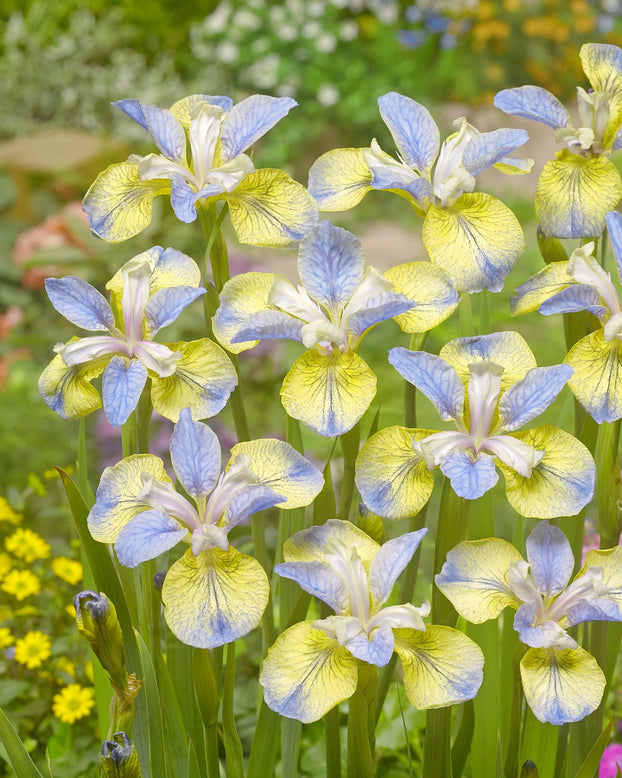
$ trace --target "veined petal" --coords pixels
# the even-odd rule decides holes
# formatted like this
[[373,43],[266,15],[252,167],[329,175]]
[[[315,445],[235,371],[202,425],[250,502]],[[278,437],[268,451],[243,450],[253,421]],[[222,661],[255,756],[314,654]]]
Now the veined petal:
[[595,659],[580,647],[575,649],[558,650],[553,648],[530,648],[520,662],[521,677],[526,700],[538,720],[556,725],[579,721],[597,708],[600,703],[605,686],[605,678]]
[[604,228],[606,214],[616,208],[622,196],[622,184],[619,173],[611,161],[604,157],[584,157],[565,150],[557,153],[557,158],[546,163],[539,178],[535,202],[536,213],[545,233],[560,238],[583,238],[600,236]]
[[346,642],[346,647],[354,657],[370,664],[380,667],[387,665],[390,660],[394,650],[394,638],[393,631],[388,623],[383,623],[368,636],[363,630]]
[[464,409],[465,388],[456,370],[441,357],[422,351],[414,352],[402,347],[397,347],[390,350],[388,358],[390,362],[405,380],[412,384],[430,400],[444,421],[461,419]]
[[395,317],[395,320],[403,332],[410,333],[426,332],[449,317],[458,305],[459,296],[448,274],[438,266],[426,261],[417,261],[396,266],[386,271],[384,275],[393,283],[395,292],[402,294],[414,301],[415,305],[410,310]]
[[611,44],[588,43],[581,46],[580,55],[583,68],[594,90],[603,92],[607,95],[610,111],[609,121],[603,141],[603,145],[606,150],[614,139],[619,128],[622,117],[622,55],[619,47]]
[[548,91],[540,87],[528,85],[521,87],[503,90],[495,95],[494,102],[495,106],[506,113],[537,121],[546,124],[554,129],[568,126],[570,119],[568,112],[560,101]]
[[437,125],[428,110],[422,105],[410,98],[395,92],[390,92],[377,98],[381,116],[391,133],[400,155],[409,166],[415,168],[423,175],[428,174],[438,154],[440,146],[440,135]]
[[221,152],[223,161],[227,161],[237,156],[252,145],[288,113],[291,109],[297,105],[296,101],[288,97],[274,97],[256,94],[248,97],[233,106],[224,119],[220,134]]
[[186,138],[184,130],[177,118],[168,110],[159,108],[155,105],[146,104],[142,106],[142,113],[146,123],[146,127],[161,153],[170,159],[180,164],[186,164]]
[[298,258],[298,270],[302,284],[310,296],[317,302],[337,314],[353,294],[363,276],[364,262],[360,241],[351,233],[341,228],[333,226],[328,220],[322,220],[301,240]]
[[221,451],[217,436],[209,426],[197,421],[193,421],[189,408],[185,408],[180,411],[179,420],[173,431],[170,444],[171,461],[177,477],[186,491],[196,499],[204,498],[211,493],[217,482],[221,468]]
[[436,585],[455,607],[459,614],[469,621],[478,624],[497,617],[506,606],[517,608],[522,604],[509,585],[509,571],[511,563],[522,560],[520,553],[514,546],[498,537],[482,540],[461,542],[449,552],[440,573],[435,576]]
[[471,500],[477,499],[491,489],[498,482],[498,476],[493,458],[488,454],[481,452],[475,455],[475,451],[456,448],[444,456],[440,464],[440,468],[444,475],[450,480],[452,488],[458,496]]
[[417,531],[406,533],[399,537],[389,540],[382,545],[370,564],[368,579],[372,603],[371,607],[372,613],[379,609],[389,597],[397,579],[411,559],[428,530],[424,528]]
[[269,583],[265,572],[261,565],[252,557],[242,554],[230,546],[226,552],[218,548],[203,551],[196,558],[189,549],[169,570],[163,583],[162,594],[165,620],[173,633],[184,643],[201,648],[211,648],[221,646],[247,634],[259,624],[269,598]]
[[540,593],[546,597],[550,597],[558,594],[565,589],[570,579],[574,565],[574,558],[571,546],[563,532],[557,527],[550,525],[547,521],[538,523],[527,539],[526,544],[527,556],[530,566],[530,572]]
[[592,499],[595,477],[595,466],[591,455],[585,446],[568,433],[549,425],[544,425],[531,430],[513,433],[512,436],[532,446],[539,451],[544,451],[544,456],[533,469],[530,477],[523,477],[498,459],[497,464],[505,477],[507,498],[511,506],[522,516],[547,519],[575,515]]
[[188,528],[162,511],[153,509],[140,513],[123,526],[115,543],[115,549],[120,564],[132,568],[147,560],[153,559],[177,545],[188,534]]
[[321,525],[315,525],[297,533],[284,542],[283,555],[286,562],[311,562],[318,561],[329,565],[330,561],[326,556],[326,548],[330,546],[336,541],[347,548],[353,548],[361,560],[365,569],[369,569],[370,564],[374,556],[378,553],[380,546],[363,531],[348,521],[330,519]]
[[523,252],[525,244],[521,227],[513,213],[500,201],[490,195],[478,192],[462,195],[448,208],[438,208],[433,205],[428,209],[423,226],[423,241],[432,261],[447,271],[458,291],[471,293],[487,289],[496,292],[502,289],[505,278]]
[[301,421],[323,437],[335,437],[351,429],[367,410],[376,392],[376,377],[364,361],[354,351],[338,352],[325,356],[312,349],[301,355],[295,362],[283,381],[281,392],[282,403],[289,415]]
[[258,341],[240,342],[232,343],[232,340],[253,314],[271,310],[268,299],[276,274],[268,273],[251,272],[235,276],[226,282],[220,294],[220,306],[212,320],[214,334],[221,344],[234,354],[255,346]]
[[334,149],[322,155],[314,162],[309,171],[309,192],[317,201],[320,209],[330,211],[339,211],[348,210],[356,206],[371,189],[371,184],[373,176],[365,159],[365,148],[346,148],[344,149]]
[[398,629],[394,630],[396,652],[399,656],[403,667],[405,689],[409,702],[419,709],[437,708],[459,703],[474,698],[483,680],[483,668],[484,658],[480,648],[467,636],[455,629],[445,626],[431,625],[423,632],[410,629]]
[[568,287],[577,283],[567,272],[568,266],[568,261],[551,262],[517,288],[510,301],[511,315],[514,316],[535,311],[547,300]]
[[[350,344],[356,344],[369,329],[380,322],[385,321],[405,313],[414,306],[414,302],[406,296],[390,290],[381,290],[366,298],[361,307],[346,315],[347,311],[344,311],[345,322],[350,338]],[[367,270],[375,270],[371,268]]]
[[603,584],[607,587],[608,591],[606,596],[614,602],[620,610],[622,607],[622,546],[617,546],[612,549],[604,550],[596,550],[588,552],[584,566],[577,576],[584,574],[587,568],[591,566],[601,568],[603,573]]
[[622,417],[622,341],[615,336],[609,343],[605,340],[603,328],[579,340],[570,350],[565,360],[575,371],[568,384],[575,396],[587,411],[598,423],[614,421]]
[[501,393],[505,392],[509,386],[523,379],[531,369],[538,367],[535,358],[525,339],[519,333],[512,331],[495,332],[488,335],[457,338],[444,345],[440,351],[440,357],[455,368],[462,382],[466,384],[470,375],[469,365],[473,363],[483,361],[495,363],[503,368],[503,373],[501,377]]
[[[68,367],[60,355],[56,355],[39,377],[38,386],[43,401],[62,418],[68,420],[81,418],[101,406],[102,402],[98,391],[91,385],[91,381],[102,373],[112,356],[106,355],[92,361]],[[69,342],[75,342],[79,338],[73,338]]]
[[558,313],[570,313],[582,311],[587,311],[591,313],[602,321],[608,314],[608,310],[593,287],[582,284],[574,284],[558,292],[547,300],[543,301],[538,310],[542,315],[550,315]]
[[123,527],[138,514],[150,508],[149,504],[137,498],[144,488],[143,474],[152,476],[155,481],[171,484],[161,459],[152,455],[142,454],[127,457],[114,466],[105,468],[102,474],[97,490],[95,503],[88,516],[88,524],[89,530],[94,539],[106,543],[114,543]]
[[358,680],[358,661],[333,638],[329,638],[324,631],[313,628],[312,622],[303,622],[293,626],[280,635],[265,659],[259,681],[264,688],[264,698],[268,707],[285,717],[297,719],[305,723],[319,720],[325,713],[354,694]]
[[526,130],[503,128],[494,131],[478,133],[470,140],[465,149],[462,160],[463,166],[474,176],[491,166],[503,160],[507,154],[528,141],[529,137]]
[[324,479],[319,469],[287,443],[278,439],[266,438],[262,439],[239,443],[232,448],[230,466],[241,455],[247,455],[250,459],[249,467],[260,483],[268,487],[286,500],[278,504],[281,509],[291,509],[309,505],[321,490],[324,483]]
[[84,329],[95,331],[104,331],[111,330],[115,325],[114,316],[109,304],[102,294],[95,289],[92,285],[77,277],[67,276],[59,279],[53,278],[45,278],[45,289],[54,308],[72,323]]
[[149,335],[153,335],[163,327],[175,321],[181,312],[195,300],[207,291],[202,288],[178,286],[157,291],[150,299],[145,308],[145,317]]
[[200,419],[211,417],[218,413],[225,405],[232,391],[237,385],[237,374],[233,365],[223,350],[211,340],[206,338],[195,341],[166,344],[172,351],[180,351],[181,355],[174,374],[167,377],[153,376],[151,394],[154,410],[163,416],[177,422],[180,410],[184,408],[190,408],[193,418]]
[[499,402],[499,423],[502,429],[506,431],[514,430],[541,414],[554,400],[572,375],[572,368],[568,365],[557,365],[548,367],[533,368],[527,374],[524,379],[514,384],[504,393]]
[[530,172],[534,164],[534,160],[530,158],[519,158],[505,157],[494,165],[494,167],[501,172],[507,175],[522,175]]
[[147,369],[140,361],[119,356],[114,356],[104,370],[102,382],[102,396],[104,411],[109,422],[113,426],[121,426],[135,409],[138,403],[148,377]]
[[616,263],[618,277],[622,282],[622,215],[617,211],[613,211],[606,215],[605,219]]
[[224,96],[213,96],[201,94],[194,94],[178,100],[171,106],[170,111],[187,130],[190,127],[193,113],[198,104],[205,102],[211,105],[216,105],[222,108],[226,112],[230,111],[233,106],[233,101],[230,97]]
[[349,606],[349,592],[341,575],[330,566],[320,561],[304,561],[300,562],[287,562],[275,565],[274,570],[280,576],[294,581],[304,590],[314,596],[319,598],[337,613],[345,613]]
[[417,514],[430,498],[434,481],[432,473],[428,470],[423,456],[413,448],[412,441],[419,441],[431,434],[429,430],[415,429],[394,426],[383,429],[370,437],[357,456],[355,481],[365,505],[376,514],[391,519],[398,519]]
[[302,185],[293,180],[284,171],[276,169],[263,169],[246,176],[235,190],[225,195],[229,207],[230,217],[239,241],[247,244],[278,247],[291,247],[301,240],[317,222],[318,214],[316,202]]
[[229,500],[223,517],[219,522],[219,526],[224,527],[227,531],[253,514],[280,504],[284,502],[285,498],[278,494],[273,489],[258,483],[251,483],[244,488],[235,491]]
[[300,343],[304,342],[303,334],[305,325],[304,321],[280,310],[265,310],[249,315],[238,329],[233,337],[230,350],[239,344],[256,344],[258,340],[281,339],[288,339]]
[[[373,138],[371,147],[363,151],[365,161],[372,175],[371,188],[378,190],[389,190],[406,197],[410,201],[433,197],[433,189],[429,180],[423,177],[415,170],[404,163],[395,159],[381,149],[377,141]],[[417,213],[419,205],[413,204]]]
[[124,162],[110,166],[99,174],[87,192],[83,202],[83,210],[88,216],[91,230],[100,237],[111,242],[120,242],[136,235],[148,226],[151,221],[153,200],[156,196],[170,193],[170,182],[166,180],[141,181],[137,165],[129,162]]

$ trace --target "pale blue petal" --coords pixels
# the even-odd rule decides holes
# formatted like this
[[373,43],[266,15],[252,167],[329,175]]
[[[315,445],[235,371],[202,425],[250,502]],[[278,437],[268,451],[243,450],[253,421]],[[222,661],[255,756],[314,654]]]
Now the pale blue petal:
[[268,487],[258,483],[253,483],[234,493],[227,506],[223,521],[218,523],[228,532],[231,528],[251,515],[260,511],[265,510],[285,501],[285,498]]
[[527,557],[530,564],[530,570],[537,588],[542,595],[549,596],[556,595],[566,587],[571,576],[574,565],[574,558],[570,544],[562,530],[544,521],[539,522],[526,540]]
[[524,424],[540,415],[555,399],[574,372],[570,365],[563,364],[548,367],[534,368],[529,371],[524,379],[512,385],[503,395],[499,403],[499,420],[503,430],[508,431],[516,430]]
[[51,278],[45,279],[45,286],[49,299],[56,310],[72,323],[84,329],[94,331],[106,331],[114,328],[114,316],[109,304],[103,295],[87,282],[77,277],[67,276],[61,279]]
[[136,99],[126,99],[118,101],[112,103],[112,105],[118,108],[128,116],[149,132],[148,125],[144,115],[142,105],[140,101]]
[[166,177],[171,181],[171,196],[170,194],[171,205],[176,217],[181,221],[185,223],[191,223],[196,220],[197,214],[195,204],[199,196],[189,185],[185,179],[179,174],[170,174]]
[[402,190],[407,192],[412,195],[414,199],[419,200],[433,197],[433,190],[432,186],[428,180],[422,177],[416,179],[405,185],[404,179],[395,175],[394,169],[390,166],[383,168],[379,165],[375,165],[372,174],[372,179],[369,185],[376,190]]
[[314,596],[319,598],[337,613],[343,613],[349,606],[349,595],[343,579],[334,569],[321,562],[312,561],[310,562],[287,562],[275,565],[274,570],[279,576],[295,581],[304,590]]
[[440,136],[438,128],[431,115],[426,108],[410,98],[395,92],[390,92],[378,98],[380,113],[391,133],[401,156],[407,164],[422,173],[428,172],[435,160],[439,150],[440,142]]
[[277,98],[264,95],[253,95],[236,104],[230,111],[223,122],[220,137],[222,153],[222,161],[226,162],[234,158],[251,146],[292,109],[297,103],[292,98],[286,97]]
[[181,164],[185,164],[186,139],[183,127],[171,112],[153,105],[148,104],[142,106],[142,113],[148,129],[159,150],[169,159]]
[[380,667],[385,666],[390,660],[394,650],[395,641],[392,629],[388,624],[382,624],[378,629],[374,630],[370,639],[365,633],[360,633],[353,638],[347,641],[346,647],[354,657],[370,664]]
[[177,545],[188,533],[188,529],[162,511],[154,509],[142,512],[122,528],[115,543],[115,550],[121,565],[132,568],[147,560],[153,559]]
[[457,495],[466,499],[474,500],[482,496],[497,483],[498,477],[493,458],[485,453],[479,453],[473,461],[471,453],[461,449],[454,449],[445,458],[440,466],[441,471],[451,482],[451,486]]
[[330,309],[335,311],[343,306],[352,295],[362,278],[364,267],[364,259],[360,242],[352,233],[333,225],[327,220],[323,220],[314,227],[301,242],[298,258],[298,269],[301,281],[305,289],[314,300]]
[[158,290],[151,297],[145,308],[145,317],[150,335],[154,335],[158,330],[176,320],[180,313],[195,300],[207,291],[203,288],[183,286],[178,286]]
[[617,210],[606,214],[605,219],[616,263],[619,278],[622,282],[622,215]]
[[568,126],[569,122],[569,114],[563,105],[556,97],[546,90],[540,87],[528,85],[521,87],[503,90],[494,97],[494,105],[506,113],[541,122],[555,129]]
[[569,607],[567,613],[568,626],[571,626],[588,621],[622,621],[622,612],[619,606],[613,599],[609,598],[606,595],[593,601],[583,600]]
[[441,358],[426,352],[412,352],[403,347],[397,347],[389,351],[389,361],[404,378],[418,389],[432,402],[444,421],[461,419],[463,411],[465,390],[456,370]]
[[171,461],[177,477],[187,492],[196,499],[203,498],[210,494],[217,482],[221,469],[221,451],[217,436],[210,427],[200,421],[193,421],[190,409],[185,408],[180,411],[179,422],[175,425],[170,444]]
[[556,293],[538,307],[538,311],[544,315],[551,315],[559,313],[570,313],[584,311],[588,311],[599,318],[608,313],[607,308],[603,306],[600,298],[595,289],[589,286],[581,284],[574,284]]
[[462,162],[464,167],[474,176],[503,159],[507,154],[528,141],[529,137],[525,130],[503,128],[491,132],[479,133],[472,138],[465,149]]
[[417,531],[411,532],[390,540],[383,544],[378,552],[372,560],[370,564],[368,577],[371,596],[375,606],[379,607],[389,598],[395,582],[414,554],[428,530],[424,528]]
[[404,295],[387,290],[374,295],[367,300],[365,309],[357,311],[347,318],[346,326],[351,337],[357,339],[368,329],[378,323],[395,317],[412,309],[416,303]]
[[[231,343],[241,343],[251,341],[270,339],[290,339],[302,343],[301,329],[305,325],[303,321],[281,311],[265,310],[248,316],[246,320],[231,339]],[[218,311],[223,314],[221,320],[228,312],[224,303]]]
[[521,605],[516,612],[513,625],[519,636],[521,642],[533,648],[541,648],[550,646],[550,636],[542,626],[532,626],[536,618],[536,608],[538,604],[535,600]]
[[613,140],[612,145],[612,153],[622,148],[622,126],[617,132]]
[[130,360],[115,355],[104,370],[102,382],[102,398],[105,415],[112,426],[121,426],[135,409],[137,405],[148,376],[147,368],[138,360]]

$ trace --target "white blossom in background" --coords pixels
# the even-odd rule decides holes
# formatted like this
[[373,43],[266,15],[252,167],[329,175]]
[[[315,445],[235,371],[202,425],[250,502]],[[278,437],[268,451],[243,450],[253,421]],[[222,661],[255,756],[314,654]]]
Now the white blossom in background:
[[353,20],[344,20],[341,24],[339,28],[339,36],[341,40],[346,41],[350,41],[355,40],[358,36],[358,24]]
[[246,76],[253,85],[259,89],[265,90],[269,90],[276,86],[278,81],[280,58],[277,54],[272,53],[254,63],[246,72]]
[[337,40],[335,36],[329,33],[322,33],[317,37],[315,41],[315,45],[318,51],[322,53],[329,53],[335,50],[337,44]]
[[239,9],[234,15],[230,23],[235,27],[250,30],[258,30],[261,26],[261,20],[259,16],[247,9]]
[[239,55],[238,47],[232,42],[228,40],[222,40],[217,46],[215,52],[217,58],[220,62],[229,64],[234,62],[238,59]]
[[334,105],[339,101],[340,95],[338,88],[333,84],[326,83],[321,85],[320,86],[317,91],[317,99],[319,103],[327,107]]

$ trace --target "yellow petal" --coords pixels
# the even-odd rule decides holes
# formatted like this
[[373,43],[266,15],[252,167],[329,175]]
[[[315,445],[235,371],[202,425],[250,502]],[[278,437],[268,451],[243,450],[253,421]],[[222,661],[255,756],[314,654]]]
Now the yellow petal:
[[260,341],[249,341],[232,343],[231,340],[250,315],[269,309],[268,298],[275,277],[273,273],[250,272],[235,276],[225,283],[220,295],[220,306],[212,321],[214,335],[225,348],[232,353],[239,353],[256,345]]
[[[89,383],[101,374],[113,355],[107,355],[83,364],[67,367],[61,356],[57,355],[52,360],[39,378],[38,387],[43,400],[62,418],[67,420],[78,419],[101,407],[102,403],[99,392]],[[69,342],[73,342],[80,339],[74,336]]]
[[458,296],[449,276],[442,268],[429,262],[419,261],[393,267],[383,274],[393,283],[395,292],[403,294],[415,301],[416,305],[410,311],[396,316],[395,320],[405,333],[419,333],[428,331],[449,317],[458,305]]
[[156,246],[137,255],[123,265],[107,283],[105,287],[115,295],[117,300],[121,302],[123,291],[123,272],[127,264],[139,261],[148,263],[152,270],[149,279],[149,297],[162,289],[180,286],[198,287],[201,280],[201,272],[196,262],[186,255],[170,248],[163,252],[161,247]]
[[622,343],[616,336],[609,342],[605,341],[603,329],[599,329],[578,341],[570,350],[564,361],[575,369],[568,383],[573,394],[598,423],[614,421],[622,417]]
[[622,74],[619,68],[619,47],[588,43],[581,46],[580,55],[583,69],[589,80],[594,90],[607,93],[610,114],[606,132],[603,141],[604,148],[608,148],[616,134],[622,122]]
[[567,273],[568,261],[556,261],[551,263],[529,279],[518,289],[519,295],[511,299],[511,316],[537,311],[541,304],[558,292],[577,282]]
[[586,556],[585,564],[582,569],[577,575],[577,577],[585,572],[588,567],[592,566],[602,568],[603,574],[603,583],[608,589],[607,597],[613,599],[622,609],[622,547],[618,546],[611,549],[590,551]]
[[324,154],[314,162],[309,172],[309,187],[319,204],[321,210],[332,211],[340,211],[347,210],[356,206],[371,188],[372,174],[365,160],[364,153],[368,149],[358,148],[342,148],[332,150]]
[[366,570],[380,549],[380,545],[373,540],[363,531],[350,522],[330,519],[321,525],[315,525],[294,535],[284,542],[283,555],[286,562],[326,562],[325,555],[335,540],[344,546],[355,549]]

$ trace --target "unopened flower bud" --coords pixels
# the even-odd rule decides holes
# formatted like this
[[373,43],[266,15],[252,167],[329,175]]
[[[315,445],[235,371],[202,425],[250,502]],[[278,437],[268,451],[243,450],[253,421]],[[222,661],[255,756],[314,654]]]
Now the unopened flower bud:
[[526,760],[523,765],[520,774],[520,778],[541,778],[537,767],[531,760]]
[[106,778],[141,778],[141,770],[137,752],[135,747],[124,731],[114,733],[111,740],[106,740],[103,745],[102,750],[102,766]]
[[103,667],[107,671],[114,686],[121,690],[127,688],[127,674],[125,669],[126,659],[123,637],[114,605],[105,594],[87,590],[79,593],[74,599],[74,603],[76,610],[76,622],[79,633],[87,640]]

